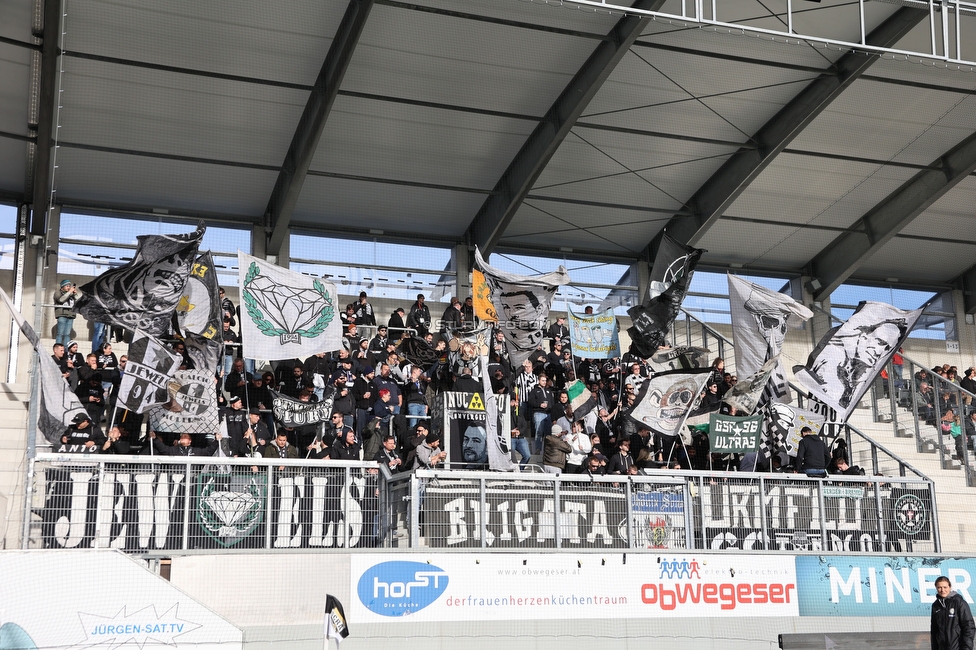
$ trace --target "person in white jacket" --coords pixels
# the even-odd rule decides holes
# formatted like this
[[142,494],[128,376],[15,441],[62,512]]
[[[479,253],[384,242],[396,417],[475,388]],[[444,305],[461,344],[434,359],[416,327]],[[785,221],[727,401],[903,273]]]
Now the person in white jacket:
[[591,441],[585,430],[585,425],[581,419],[572,423],[570,432],[565,439],[572,449],[567,458],[565,473],[583,473],[583,464],[592,447]]

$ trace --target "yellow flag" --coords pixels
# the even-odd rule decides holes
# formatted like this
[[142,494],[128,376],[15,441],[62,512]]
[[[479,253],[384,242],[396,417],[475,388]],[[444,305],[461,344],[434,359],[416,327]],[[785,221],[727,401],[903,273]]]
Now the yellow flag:
[[484,274],[475,268],[472,272],[472,282],[473,302],[476,316],[484,321],[497,321],[497,315],[491,300],[491,294],[490,289],[486,282]]

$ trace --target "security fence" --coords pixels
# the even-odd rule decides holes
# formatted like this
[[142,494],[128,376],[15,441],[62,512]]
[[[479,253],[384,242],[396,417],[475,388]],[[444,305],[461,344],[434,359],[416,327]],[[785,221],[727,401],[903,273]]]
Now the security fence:
[[380,530],[383,478],[376,463],[340,461],[331,462],[272,459],[187,458],[173,459],[41,454],[30,463],[23,548],[112,548],[140,554],[176,553],[190,550],[321,548],[354,548],[376,546]]
[[389,480],[391,525],[401,532],[398,538],[388,538],[392,545],[439,548],[685,549],[847,552],[940,552],[933,482],[918,478],[867,476],[832,476],[828,479],[814,479],[794,474],[713,473],[681,471],[656,471],[639,476],[506,475],[478,472],[435,472],[423,470]]
[[161,462],[158,458],[50,455],[40,455],[31,463],[23,548],[113,548],[140,555],[170,555],[196,551],[400,547],[506,549],[686,549],[843,552],[940,552],[933,483],[917,478],[833,476],[823,480],[792,474],[671,471],[632,476],[594,476],[423,470],[396,476],[372,463],[262,459],[186,458]]

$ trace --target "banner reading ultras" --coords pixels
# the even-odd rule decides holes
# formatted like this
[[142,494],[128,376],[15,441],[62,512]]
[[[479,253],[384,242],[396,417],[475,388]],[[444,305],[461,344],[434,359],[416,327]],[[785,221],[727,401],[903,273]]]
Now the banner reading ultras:
[[505,620],[662,617],[798,616],[794,557],[763,555],[636,555],[594,556],[498,554],[453,554],[412,556],[402,555],[351,555],[351,619],[364,622],[432,622],[470,620]]

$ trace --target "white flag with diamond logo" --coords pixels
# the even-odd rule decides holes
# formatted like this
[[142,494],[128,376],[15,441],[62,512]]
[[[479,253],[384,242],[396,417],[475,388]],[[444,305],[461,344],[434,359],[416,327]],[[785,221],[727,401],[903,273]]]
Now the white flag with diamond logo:
[[342,326],[336,312],[336,288],[333,283],[291,271],[238,251],[241,299],[241,333],[244,356],[268,361],[307,357],[322,352],[336,351],[342,347]]

